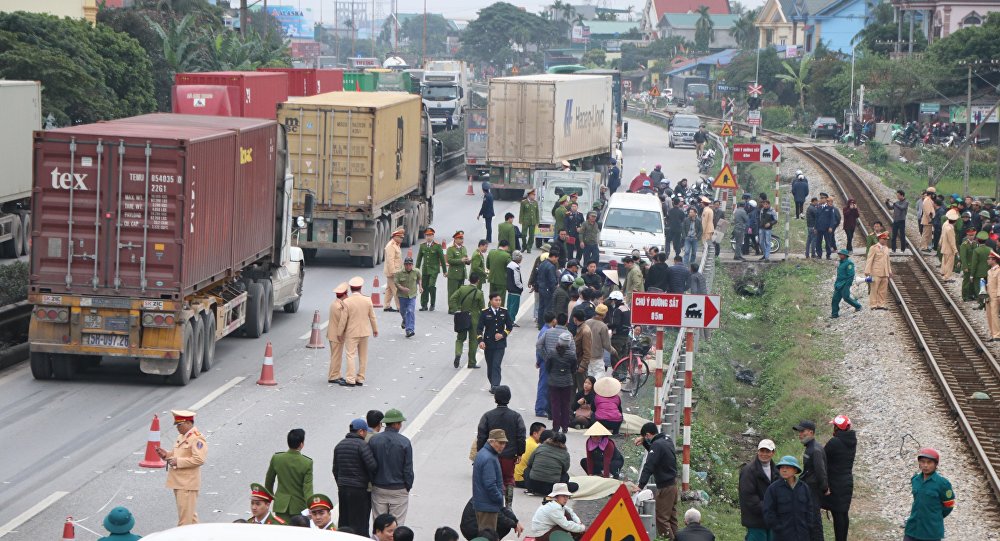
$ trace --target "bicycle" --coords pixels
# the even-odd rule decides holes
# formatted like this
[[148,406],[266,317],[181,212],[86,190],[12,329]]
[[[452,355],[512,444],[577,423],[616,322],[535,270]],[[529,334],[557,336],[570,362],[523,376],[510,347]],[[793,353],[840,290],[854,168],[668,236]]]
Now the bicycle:
[[[770,249],[769,253],[773,254],[781,251],[781,246],[782,246],[780,237],[772,233],[770,244]],[[730,242],[734,253],[738,252],[737,251],[736,241],[734,235],[731,235]],[[742,249],[742,246],[739,248]]]
[[618,361],[611,370],[611,376],[618,380],[621,384],[623,392],[627,392],[632,397],[636,397],[639,391],[648,379],[650,371],[645,358],[652,346],[652,338],[641,335],[641,327],[635,326],[630,334],[630,341],[629,354]]

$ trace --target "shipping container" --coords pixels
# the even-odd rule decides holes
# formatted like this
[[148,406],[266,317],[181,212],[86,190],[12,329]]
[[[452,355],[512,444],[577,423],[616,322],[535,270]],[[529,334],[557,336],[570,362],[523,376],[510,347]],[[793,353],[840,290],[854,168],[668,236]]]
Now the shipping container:
[[277,105],[288,99],[288,75],[284,73],[252,72],[205,72],[201,73],[179,73],[175,75],[175,85],[173,91],[173,113],[226,116],[274,119]]
[[15,257],[27,252],[30,226],[30,200],[32,188],[32,170],[31,153],[33,132],[41,128],[42,118],[40,84],[35,81],[14,81],[0,80],[0,162],[3,166],[4,174],[0,176],[0,253],[4,257]]
[[377,90],[378,82],[378,74],[370,72],[344,72],[343,91],[352,91],[373,92]]
[[487,112],[485,108],[470,108],[466,116],[466,149],[465,156],[467,177],[473,180],[477,180],[489,174],[489,167],[487,161]]
[[327,92],[342,91],[344,71],[339,69],[291,68],[258,68],[259,72],[271,72],[286,73],[288,77],[288,97],[295,97],[310,96]]

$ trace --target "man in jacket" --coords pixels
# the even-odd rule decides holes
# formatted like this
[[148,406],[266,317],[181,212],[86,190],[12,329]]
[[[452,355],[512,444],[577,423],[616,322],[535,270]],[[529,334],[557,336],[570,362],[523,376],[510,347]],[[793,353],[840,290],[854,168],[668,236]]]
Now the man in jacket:
[[763,507],[764,519],[767,526],[772,532],[771,541],[805,541],[813,538],[814,532],[819,532],[822,536],[822,531],[818,516],[814,511],[811,493],[807,485],[796,478],[803,471],[794,456],[785,456],[776,464],[781,479],[771,484],[765,492]]
[[540,329],[544,323],[541,316],[550,311],[555,290],[558,286],[559,280],[557,264],[558,258],[558,254],[554,254],[549,252],[548,257],[539,264],[535,278],[535,289],[538,294],[538,315],[537,328]]
[[[403,259],[400,247],[405,233],[404,229],[400,227],[393,231],[390,241],[385,246],[385,256],[383,267],[383,272],[386,278],[386,295],[384,312],[389,312],[398,311],[399,305],[394,278],[397,272],[401,271],[403,267]],[[393,299],[396,298],[395,308],[393,308]]]
[[503,358],[507,344],[507,337],[513,329],[513,324],[506,309],[501,306],[501,297],[499,293],[491,293],[488,306],[480,312],[480,316],[477,325],[477,339],[480,349],[484,350],[490,386],[490,392],[494,393],[501,382]]
[[611,343],[611,334],[609,329],[605,322],[608,312],[608,306],[602,303],[596,306],[595,311],[595,315],[591,318],[586,320],[584,324],[590,328],[592,338],[591,353],[591,359],[587,370],[587,374],[598,379],[604,375],[606,366],[604,358],[605,351],[609,356],[609,359],[614,358],[617,354]]
[[453,235],[453,244],[446,250],[447,272],[447,282],[449,306],[449,315],[453,314],[457,310],[451,301],[454,292],[462,285],[467,276],[467,266],[471,261],[468,255],[467,249],[464,245],[464,232],[460,230]]
[[702,231],[701,240],[704,242],[711,242],[712,237],[715,228],[714,211],[711,206],[711,201],[708,197],[702,196],[701,199],[702,208],[701,213],[701,219]]
[[771,537],[764,519],[763,508],[763,503],[765,492],[770,485],[779,479],[779,475],[772,459],[774,454],[775,443],[768,439],[760,440],[756,456],[752,461],[744,465],[740,471],[738,489],[741,518],[741,524],[748,530],[744,541],[770,541]]
[[696,260],[698,252],[699,241],[702,237],[702,224],[695,208],[693,206],[688,209],[686,217],[682,225],[682,233],[684,240],[684,263],[691,264]]
[[[505,506],[505,491],[499,455],[505,451],[508,444],[508,440],[503,429],[496,428],[488,431],[488,436],[480,447],[473,464],[473,474],[472,478],[473,492],[473,506],[476,513],[477,524],[478,530],[490,529],[496,531],[498,515]],[[480,430],[483,425],[480,421]]]
[[828,200],[828,195],[820,193],[820,206],[816,221],[816,226],[818,237],[818,243],[821,253],[823,244],[825,244],[826,258],[830,259],[835,247],[835,231],[840,222],[838,213],[835,208]]
[[896,241],[898,237],[900,242],[899,246],[901,251],[905,251],[906,247],[905,232],[905,224],[908,208],[908,203],[903,190],[896,190],[896,201],[885,200],[887,206],[892,212],[892,231],[891,248],[894,253],[896,250]]
[[[298,428],[290,430],[287,436],[288,451],[275,453],[271,459],[266,474],[265,487],[275,496],[271,511],[287,522],[293,515],[297,515],[307,508],[308,497],[313,493],[313,460],[300,452],[304,446],[305,430]],[[279,481],[275,492],[275,480]]]
[[945,533],[943,520],[954,510],[956,499],[950,482],[945,478],[936,472],[940,458],[939,452],[931,448],[923,448],[918,451],[918,465],[920,471],[911,478],[911,491],[914,497],[909,516],[906,521],[904,532],[904,540],[939,540],[944,538]]
[[421,273],[414,269],[414,262],[412,257],[405,257],[403,269],[395,275],[394,281],[397,288],[397,292],[400,302],[401,328],[405,329],[405,336],[409,338],[415,335],[415,309],[421,286]]
[[857,441],[856,434],[852,427],[851,420],[845,415],[838,415],[829,423],[833,425],[833,437],[829,440],[824,448],[827,461],[827,468],[829,488],[828,494],[822,498],[822,507],[832,513],[835,541],[847,541],[849,526],[849,512],[853,496],[853,467],[856,453]]
[[763,256],[759,259],[765,261],[769,261],[771,246],[771,239],[773,228],[777,222],[777,213],[772,209],[768,200],[762,200],[761,205],[759,223],[760,222],[759,243],[763,252]]
[[962,275],[962,300],[967,301],[972,301],[976,299],[976,295],[975,290],[978,290],[978,284],[973,289],[973,280],[972,265],[974,258],[974,251],[979,245],[975,237],[977,231],[969,226],[964,231],[964,240],[959,247],[959,257]]
[[845,249],[838,251],[839,263],[833,292],[831,317],[835,318],[839,317],[840,303],[842,300],[854,307],[856,311],[861,311],[861,306],[859,302],[851,296],[851,287],[854,283],[855,271],[855,265],[850,259],[850,252]]
[[532,188],[528,190],[525,197],[520,204],[519,217],[522,233],[525,239],[524,252],[530,254],[535,246],[535,230],[540,222],[539,208],[536,196],[536,190]]
[[656,525],[658,537],[669,536],[670,539],[676,539],[678,526],[676,512],[676,506],[679,496],[676,483],[677,471],[675,447],[673,441],[664,434],[661,434],[654,423],[648,422],[643,425],[636,443],[641,444],[647,451],[645,463],[639,477],[638,484],[639,489],[644,488],[652,475],[656,479]]
[[376,516],[388,513],[396,517],[399,525],[404,524],[408,508],[408,495],[414,483],[413,456],[410,440],[400,433],[401,426],[406,419],[398,409],[389,409],[384,417],[385,429],[371,438],[369,445],[378,467],[372,481],[372,512]]
[[666,248],[665,252],[669,255],[670,248],[672,244],[675,255],[682,255],[682,250],[684,245],[683,224],[687,215],[681,207],[682,202],[680,198],[674,198],[672,201],[672,206],[666,213]]
[[749,222],[749,217],[745,208],[743,205],[738,205],[733,213],[733,234],[735,250],[734,251],[734,260],[744,260],[743,253],[744,242]]
[[807,230],[806,253],[807,258],[820,258],[820,248],[821,244],[819,231],[817,228],[817,221],[819,214],[820,206],[818,198],[813,197],[805,211],[806,226]]
[[195,412],[184,410],[171,410],[178,436],[172,450],[168,451],[158,447],[156,451],[159,457],[167,463],[166,487],[174,492],[178,516],[178,526],[198,523],[197,508],[197,498],[200,487],[200,469],[207,459],[208,446],[204,437],[194,425]]
[[352,294],[344,300],[345,308],[345,317],[341,318],[339,334],[344,337],[345,342],[347,365],[347,373],[341,386],[362,386],[365,381],[366,370],[368,359],[368,336],[378,337],[378,328],[371,299],[360,292],[365,282],[359,275],[348,281]]
[[436,303],[436,283],[439,273],[447,275],[447,269],[445,253],[441,245],[435,242],[434,236],[436,231],[432,228],[426,228],[425,233],[425,242],[419,248],[416,266],[421,271],[421,278],[420,283],[422,287],[420,302],[420,311],[434,311]]
[[498,244],[505,240],[512,251],[515,248],[518,242],[517,230],[513,223],[514,218],[514,214],[508,211],[504,216],[504,221],[498,224]]
[[469,279],[469,283],[458,288],[449,300],[456,312],[466,312],[470,314],[471,324],[468,329],[457,332],[455,347],[454,368],[458,368],[460,364],[464,342],[468,339],[468,368],[477,368],[475,350],[477,342],[474,338],[478,323],[479,316],[485,306],[484,296],[478,283],[480,279],[479,274],[473,274]]
[[329,317],[327,331],[327,337],[330,343],[330,358],[328,372],[328,383],[339,383],[342,379],[341,372],[343,363],[344,341],[343,336],[338,334],[340,327],[340,321],[342,317],[346,317],[346,308],[343,302],[348,293],[348,282],[343,282],[334,289],[336,297],[331,303],[329,309]]
[[795,203],[795,219],[802,219],[803,208],[809,192],[809,183],[805,176],[801,170],[797,170],[795,178],[791,185],[792,196]]
[[[800,441],[804,446],[804,450],[800,480],[809,487],[811,495],[810,502],[812,506],[816,524],[821,524],[820,506],[822,497],[829,493],[829,489],[825,454],[823,446],[815,439],[815,423],[808,420],[802,420],[793,428],[798,434]],[[810,541],[823,541],[822,526],[814,528],[810,537]]]
[[610,161],[611,167],[608,172],[608,178],[607,183],[609,196],[614,194],[619,188],[621,184],[621,171],[616,160],[613,157]]
[[674,257],[674,264],[669,267],[669,285],[666,292],[680,294],[686,292],[689,284],[691,274],[689,265],[686,265],[683,258],[679,255]]
[[698,509],[692,508],[686,511],[684,515],[685,528],[681,529],[677,533],[676,541],[715,541],[716,537],[709,529],[701,525],[701,513]]
[[504,305],[506,294],[507,272],[507,266],[511,261],[510,246],[506,239],[500,239],[498,248],[490,251],[486,259],[486,266],[488,270],[489,278],[489,292],[491,295],[495,293],[499,294],[501,299],[501,305]]
[[625,302],[631,306],[633,293],[637,292],[641,292],[645,291],[643,274],[640,268],[637,264],[637,257],[630,256],[626,256],[621,260],[627,273],[624,281],[623,292],[625,296]]
[[470,275],[474,274],[478,274],[480,279],[478,283],[481,290],[484,284],[488,282],[489,277],[487,271],[486,260],[489,244],[489,240],[481,239],[478,244],[477,249],[473,254],[471,258]]
[[597,352],[592,353],[593,339],[592,333],[590,327],[584,324],[587,319],[586,314],[578,307],[573,310],[571,318],[573,324],[569,330],[573,333],[574,337],[576,358],[577,358],[577,370],[574,376],[574,382],[577,393],[582,390],[583,383],[586,377],[588,368],[595,353]]
[[580,258],[586,267],[592,262],[599,262],[599,249],[600,229],[597,223],[598,214],[594,210],[587,213],[585,222],[580,225],[579,230],[579,246]]
[[372,502],[369,486],[379,467],[368,444],[365,440],[370,430],[366,420],[361,418],[350,421],[349,432],[334,448],[332,472],[337,485],[339,506],[338,528],[349,527],[358,532],[367,532]]
[[510,387],[503,385],[499,385],[494,392],[495,408],[484,413],[479,422],[477,430],[477,449],[482,450],[495,430],[501,430],[505,435],[509,435],[506,447],[498,452],[499,467],[502,473],[502,483],[503,487],[501,507],[512,506],[514,481],[514,472],[515,466],[520,460],[525,451],[526,441],[526,428],[521,414],[508,407],[511,397]]
[[921,235],[921,249],[925,252],[931,252],[933,232],[934,202],[936,195],[936,188],[932,187],[928,187],[924,192],[920,204],[921,208],[920,225],[922,226]]
[[871,287],[869,297],[869,307],[873,310],[887,310],[886,304],[887,300],[888,282],[892,275],[888,246],[889,232],[883,232],[878,235],[878,243],[869,249],[864,271],[866,277],[872,277]]
[[942,258],[940,271],[944,282],[951,282],[955,264],[955,257],[958,252],[955,225],[959,217],[959,213],[954,209],[952,209],[945,214],[946,221],[942,226],[942,232],[939,243]]
[[979,301],[979,309],[983,309],[985,299],[980,282],[987,277],[988,271],[988,259],[993,250],[988,243],[990,242],[988,232],[981,231],[976,234],[976,239],[979,244],[973,251],[972,262],[973,284],[973,290],[976,297]]
[[667,265],[667,252],[656,253],[655,258],[647,273],[645,280],[646,291],[650,291],[656,289],[661,292],[665,292],[669,291],[669,265]]
[[515,250],[511,255],[511,261],[507,264],[506,271],[506,287],[507,293],[506,306],[515,327],[518,326],[516,322],[519,309],[521,296],[524,288],[520,265],[523,257],[521,252]]
[[570,205],[565,217],[564,226],[567,232],[568,238],[568,257],[582,259],[582,251],[580,248],[580,228],[585,220],[584,216],[580,213],[578,204],[574,200]]
[[570,295],[569,291],[574,281],[572,274],[566,273],[559,277],[559,285],[555,289],[551,298],[551,306],[546,307],[557,315],[564,314],[569,316],[568,308],[570,300]]
[[486,235],[485,238],[488,243],[492,242],[492,220],[495,215],[494,206],[494,200],[489,182],[482,182],[482,188],[483,194],[481,208],[476,219],[483,218],[485,222]]

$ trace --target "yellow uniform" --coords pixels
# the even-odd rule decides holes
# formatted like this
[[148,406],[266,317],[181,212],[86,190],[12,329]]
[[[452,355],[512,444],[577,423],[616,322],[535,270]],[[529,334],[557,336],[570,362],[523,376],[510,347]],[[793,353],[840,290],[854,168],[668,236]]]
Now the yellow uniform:
[[921,202],[922,214],[920,223],[923,225],[922,236],[922,250],[928,250],[931,248],[933,231],[932,219],[933,219],[935,212],[932,196],[925,196]]
[[869,304],[870,308],[886,308],[888,292],[888,283],[891,272],[891,266],[889,258],[889,248],[880,243],[872,246],[869,250],[864,271],[864,275],[872,277],[871,289],[869,299]]
[[706,206],[702,211],[702,226],[703,232],[702,237],[702,241],[707,242],[711,242],[714,231],[714,212],[712,208]]
[[385,247],[385,257],[383,269],[386,279],[386,293],[385,308],[390,309],[393,305],[392,301],[395,297],[396,302],[394,308],[399,309],[399,302],[394,278],[397,272],[403,269],[401,246],[391,239]]
[[942,227],[942,232],[940,240],[940,249],[942,257],[941,268],[941,273],[944,280],[951,280],[955,263],[955,257],[958,251],[955,235],[955,229],[953,224],[946,220]]
[[988,297],[988,303],[986,304],[987,320],[991,340],[1000,340],[1000,265],[989,268],[987,276],[987,285],[986,290]]
[[343,336],[339,334],[340,326],[340,322],[346,311],[346,307],[343,300],[340,295],[347,292],[347,283],[342,283],[336,290],[337,296],[330,305],[327,332],[327,337],[330,343],[331,351],[328,372],[328,381],[332,382],[340,378],[343,360],[344,342]]
[[378,332],[377,324],[372,303],[370,298],[356,292],[343,301],[346,308],[339,326],[339,333],[343,338],[345,343],[347,363],[347,372],[345,378],[347,384],[364,383],[367,364],[368,338]]
[[198,517],[196,508],[198,492],[200,488],[200,468],[206,461],[208,448],[206,440],[196,427],[192,426],[187,433],[179,435],[176,440],[173,450],[166,453],[166,458],[172,458],[176,460],[176,465],[169,468],[167,474],[166,487],[174,490],[178,514],[178,526],[198,523]]

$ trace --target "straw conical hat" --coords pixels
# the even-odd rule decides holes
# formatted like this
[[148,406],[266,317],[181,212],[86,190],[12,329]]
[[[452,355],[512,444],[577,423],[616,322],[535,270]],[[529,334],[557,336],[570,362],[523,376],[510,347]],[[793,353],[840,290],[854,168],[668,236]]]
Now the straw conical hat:
[[599,422],[595,422],[584,434],[586,436],[611,436],[612,434],[603,424]]
[[616,379],[612,377],[602,377],[595,382],[594,391],[599,395],[603,397],[608,398],[618,395],[621,390],[621,383]]

